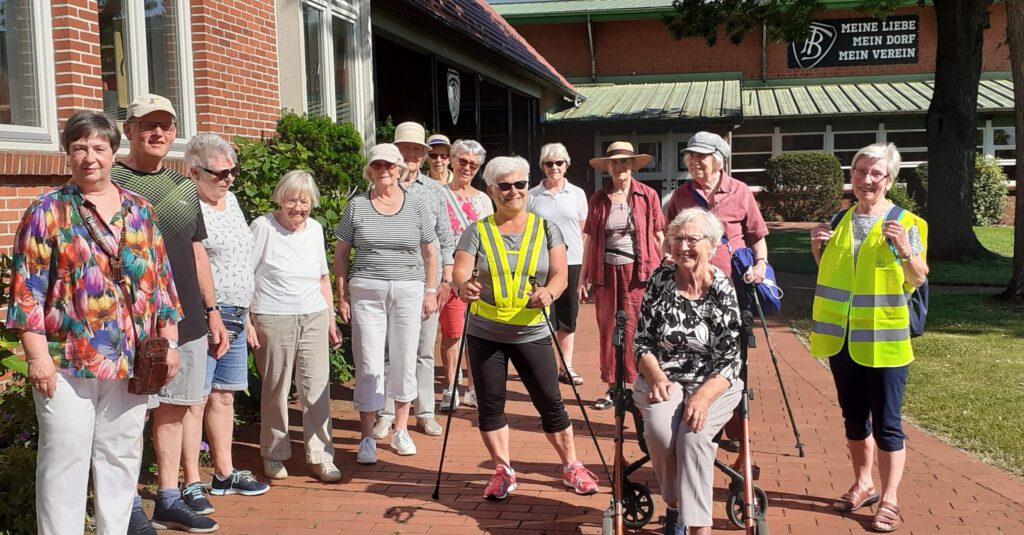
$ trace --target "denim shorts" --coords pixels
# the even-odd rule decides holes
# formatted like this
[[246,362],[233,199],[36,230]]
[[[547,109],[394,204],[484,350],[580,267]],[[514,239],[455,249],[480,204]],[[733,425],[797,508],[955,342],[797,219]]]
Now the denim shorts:
[[218,359],[211,356],[215,347],[210,343],[210,350],[206,358],[206,370],[203,394],[208,395],[212,389],[227,391],[242,391],[248,387],[248,350],[246,340],[245,324],[247,309],[228,305],[220,305],[222,320],[228,332],[230,343],[228,351]]

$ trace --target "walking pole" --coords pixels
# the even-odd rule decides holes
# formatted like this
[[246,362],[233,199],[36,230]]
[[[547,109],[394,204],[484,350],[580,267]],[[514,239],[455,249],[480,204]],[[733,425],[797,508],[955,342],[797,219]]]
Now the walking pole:
[[804,445],[802,442],[788,397],[772,342],[769,336],[768,328],[765,321],[765,317],[756,291],[753,291],[754,300],[764,332],[770,355],[778,380],[783,398],[796,441],[796,447],[801,458],[805,457]]
[[[470,307],[467,306],[464,316],[462,335],[460,338],[458,354],[456,362],[456,372],[452,383],[449,387],[453,394],[450,399],[448,414],[445,429],[441,453],[434,490],[432,496],[435,500],[439,499],[439,492],[444,459],[445,457],[451,423],[454,415],[455,405],[455,401],[457,397],[456,382],[458,371],[461,370],[461,364],[464,352],[470,311]],[[470,281],[475,281],[479,273],[479,269],[473,269]]]
[[626,393],[624,377],[624,333],[627,316],[624,310],[617,310],[616,315],[616,326],[613,332],[612,342],[615,349],[616,367],[613,394],[615,402],[615,443],[613,464],[615,477],[612,482],[613,498],[612,510],[614,535],[623,535],[623,490],[622,486],[624,458],[623,453],[623,433],[626,403],[625,397]]
[[[610,481],[614,481],[612,477],[595,434],[588,416],[583,402],[573,381],[569,381],[570,386],[579,405],[583,417],[596,449],[605,472]],[[566,362],[563,352],[557,339],[556,333],[548,315],[546,308],[542,307],[540,308],[545,323],[548,327],[552,341],[556,349],[564,370],[569,368]],[[535,276],[530,276],[529,281],[532,288],[536,288],[536,284],[537,280]]]

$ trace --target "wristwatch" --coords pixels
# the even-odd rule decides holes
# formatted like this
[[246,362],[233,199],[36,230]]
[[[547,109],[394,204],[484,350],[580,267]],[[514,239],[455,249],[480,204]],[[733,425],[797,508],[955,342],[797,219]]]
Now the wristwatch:
[[214,306],[206,307],[204,311],[208,314],[214,311],[220,311],[221,307],[218,305],[212,305]]
[[177,350],[179,346],[178,341],[176,340],[168,340],[168,349],[173,350]]

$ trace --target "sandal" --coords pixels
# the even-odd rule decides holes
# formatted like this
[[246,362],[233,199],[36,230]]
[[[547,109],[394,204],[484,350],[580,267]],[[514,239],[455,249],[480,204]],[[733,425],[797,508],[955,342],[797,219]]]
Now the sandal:
[[874,531],[887,533],[897,530],[901,524],[900,510],[899,507],[888,502],[882,502],[879,506],[870,526]]
[[875,491],[873,486],[866,489],[860,489],[855,485],[851,489],[834,501],[831,507],[835,510],[842,513],[849,513],[865,506],[871,505],[879,501],[880,497]]
[[565,384],[582,385],[584,381],[583,377],[578,374],[573,368],[570,367],[563,370],[559,373],[559,381]]
[[610,391],[602,397],[594,401],[593,406],[594,410],[606,410],[611,408],[614,406],[614,402],[611,398],[611,391]]

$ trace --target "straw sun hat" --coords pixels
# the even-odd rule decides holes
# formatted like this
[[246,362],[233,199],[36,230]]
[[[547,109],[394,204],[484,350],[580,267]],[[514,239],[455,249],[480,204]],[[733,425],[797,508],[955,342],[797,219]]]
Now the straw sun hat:
[[649,164],[653,157],[647,154],[636,154],[631,143],[623,141],[612,142],[607,149],[604,157],[596,157],[589,160],[590,165],[597,170],[605,172],[609,172],[609,166],[612,160],[629,159],[635,159],[635,169],[642,168]]

